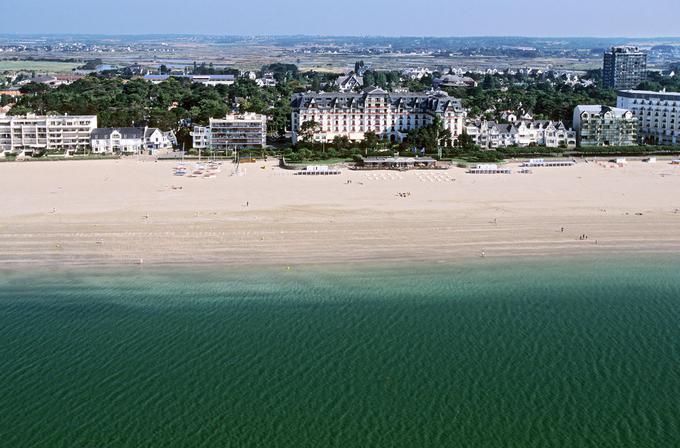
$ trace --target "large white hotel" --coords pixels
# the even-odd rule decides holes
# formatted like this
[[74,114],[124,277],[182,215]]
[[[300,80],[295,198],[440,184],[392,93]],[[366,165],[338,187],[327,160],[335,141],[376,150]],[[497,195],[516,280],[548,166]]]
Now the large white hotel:
[[31,153],[44,150],[53,151],[74,151],[90,147],[90,137],[92,132],[97,126],[97,116],[39,116],[30,114],[23,116],[0,116],[0,153]]
[[316,142],[331,142],[336,136],[345,137],[353,141],[363,140],[366,132],[375,132],[378,136],[394,141],[402,141],[409,131],[425,126],[433,122],[435,116],[441,117],[445,128],[450,130],[454,139],[463,132],[466,113],[458,99],[449,96],[443,92],[417,93],[390,93],[378,88],[371,88],[361,93],[303,93],[294,95],[292,99],[292,133],[293,143],[297,142],[302,124],[313,121],[319,125],[319,129],[313,137]]
[[638,120],[638,136],[643,143],[663,145],[673,145],[680,144],[680,93],[628,90],[618,91],[617,107],[630,110]]

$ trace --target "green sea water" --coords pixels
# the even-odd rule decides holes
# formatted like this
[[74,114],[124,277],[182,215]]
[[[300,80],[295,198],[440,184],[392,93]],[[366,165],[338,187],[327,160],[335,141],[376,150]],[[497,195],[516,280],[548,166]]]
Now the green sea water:
[[680,447],[680,257],[643,259],[477,262],[462,265],[435,265],[247,270],[170,268],[153,270],[0,272],[0,447],[623,447]]

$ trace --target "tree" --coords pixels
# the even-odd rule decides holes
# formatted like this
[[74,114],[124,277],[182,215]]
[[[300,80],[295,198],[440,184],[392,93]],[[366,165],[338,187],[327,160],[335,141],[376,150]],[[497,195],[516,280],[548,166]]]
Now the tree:
[[486,74],[482,83],[482,88],[485,90],[490,90],[495,88],[496,86],[496,82],[494,78],[491,74]]
[[303,122],[300,126],[300,133],[302,141],[307,142],[312,142],[315,135],[320,132],[321,128],[320,124],[313,120]]
[[151,112],[149,117],[148,124],[151,127],[156,127],[162,130],[171,130],[177,127],[178,120],[175,114],[171,111],[165,109],[159,108],[154,108]]
[[458,137],[456,141],[457,146],[465,151],[469,151],[478,150],[477,146],[474,141],[473,137],[469,135],[465,130]]
[[374,86],[376,81],[374,75],[372,71],[367,71],[366,73],[365,71],[363,78],[364,82],[364,86],[368,87],[370,86]]
[[338,149],[342,149],[349,148],[350,144],[350,139],[346,136],[335,136],[333,140],[333,146]]
[[261,76],[268,72],[273,73],[276,80],[280,82],[284,82],[290,79],[296,78],[299,72],[298,68],[295,64],[277,63],[267,65],[263,66],[261,70]]
[[19,88],[22,94],[37,94],[44,93],[50,90],[49,86],[45,84],[33,82],[31,82]]
[[317,92],[321,90],[321,82],[319,77],[318,75],[313,77],[311,86],[311,90]]
[[407,142],[420,148],[425,148],[427,152],[432,153],[436,152],[441,145],[451,139],[451,134],[450,130],[444,128],[443,121],[437,115],[431,124],[420,128],[409,131],[406,140]]
[[371,149],[375,149],[377,146],[379,141],[379,137],[377,135],[374,131],[369,131],[365,133],[364,134],[364,143],[365,147]]

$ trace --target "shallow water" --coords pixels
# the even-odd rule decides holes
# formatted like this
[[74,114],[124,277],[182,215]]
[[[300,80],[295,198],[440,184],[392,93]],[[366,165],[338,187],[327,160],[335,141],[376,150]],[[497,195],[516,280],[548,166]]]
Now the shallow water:
[[178,269],[149,271],[0,273],[0,440],[7,447],[271,446],[275,447],[460,446],[544,447],[549,446],[607,447],[674,446],[680,442],[680,257],[606,260],[565,260],[554,262],[478,262],[466,265],[358,267],[252,271]]

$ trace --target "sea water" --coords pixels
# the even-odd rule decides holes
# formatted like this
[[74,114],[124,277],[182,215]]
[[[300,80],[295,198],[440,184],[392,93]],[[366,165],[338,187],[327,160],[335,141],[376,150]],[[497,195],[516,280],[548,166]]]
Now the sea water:
[[331,447],[667,447],[680,445],[680,257],[649,257],[640,259],[505,261],[482,260],[466,264],[327,267],[281,269],[185,268],[118,270],[41,270],[29,272],[0,272],[0,445],[10,447]]

